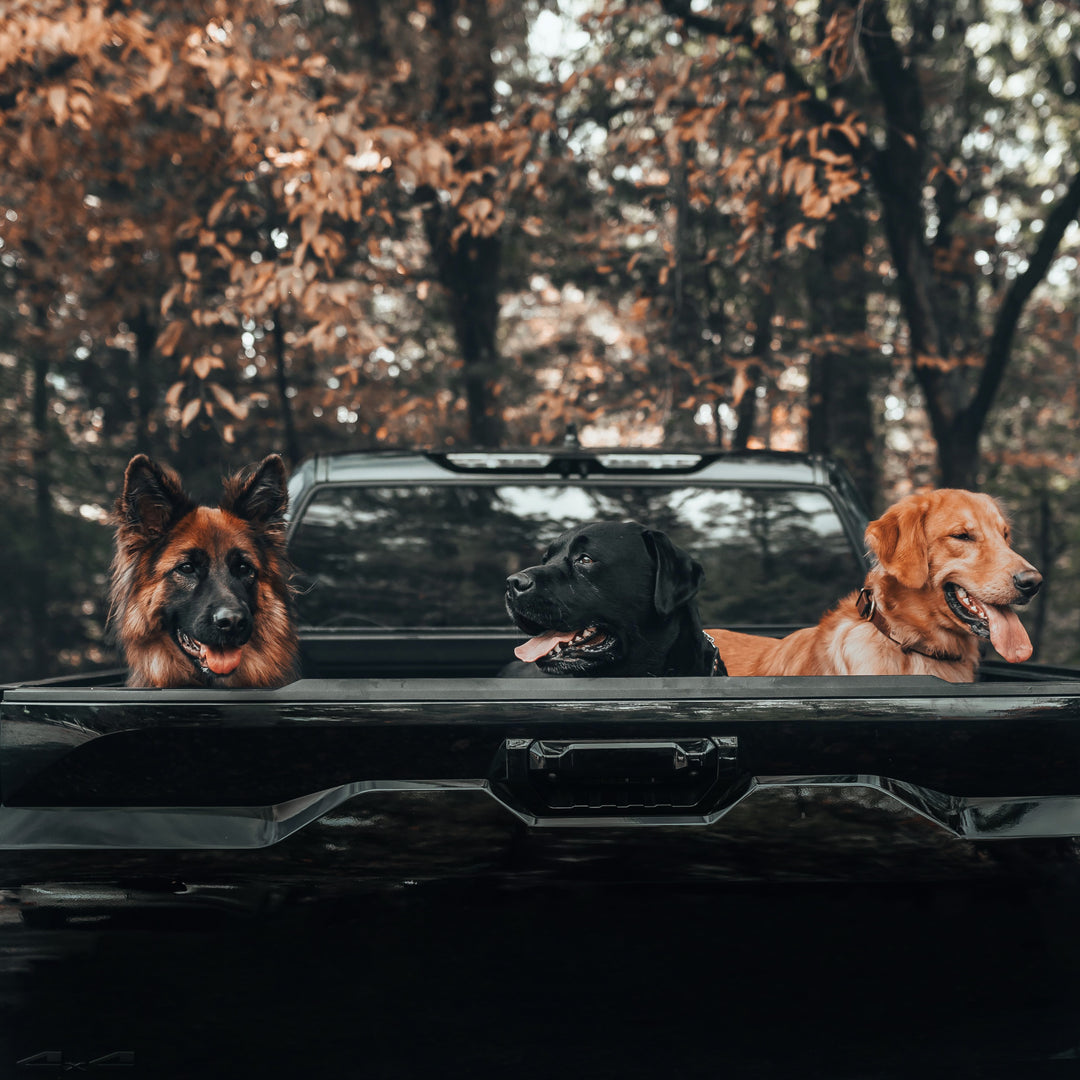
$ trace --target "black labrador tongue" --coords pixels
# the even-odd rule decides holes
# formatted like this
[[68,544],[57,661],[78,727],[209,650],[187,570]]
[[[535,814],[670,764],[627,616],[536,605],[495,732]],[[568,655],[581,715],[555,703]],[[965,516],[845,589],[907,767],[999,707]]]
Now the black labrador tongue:
[[564,632],[551,630],[536,636],[515,648],[514,652],[518,659],[531,663],[548,654],[559,644],[571,641],[576,635],[575,631]]

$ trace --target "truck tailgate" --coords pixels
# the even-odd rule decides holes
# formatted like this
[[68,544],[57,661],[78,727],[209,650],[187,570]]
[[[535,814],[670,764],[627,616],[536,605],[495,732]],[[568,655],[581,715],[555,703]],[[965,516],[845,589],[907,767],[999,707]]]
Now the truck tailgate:
[[882,792],[957,836],[978,840],[1080,835],[1080,710],[1072,683],[950,685],[931,678],[850,678],[842,680],[755,679],[529,680],[303,680],[277,691],[124,690],[99,687],[40,687],[6,690],[0,708],[0,848],[238,849],[270,846],[352,799],[379,792],[474,790],[530,826],[709,826],[747,799],[773,789],[854,788]]

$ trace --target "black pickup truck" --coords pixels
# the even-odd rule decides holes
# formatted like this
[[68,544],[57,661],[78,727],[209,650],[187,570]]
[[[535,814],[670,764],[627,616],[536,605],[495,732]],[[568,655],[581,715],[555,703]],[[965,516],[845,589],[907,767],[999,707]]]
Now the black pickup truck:
[[[503,582],[570,524],[601,518],[633,518],[665,531],[703,563],[707,577],[699,599],[704,625],[780,635],[810,622],[863,579],[865,515],[844,475],[826,461],[804,455],[591,451],[569,448],[554,451],[348,454],[309,460],[291,477],[289,549],[301,575],[302,679],[278,691],[138,690],[108,678],[6,687],[0,707],[0,887],[17,890],[27,912],[63,895],[62,882],[183,881],[187,891],[225,880],[241,865],[245,887],[381,887],[453,877],[504,879],[607,871],[643,879],[831,876],[853,821],[861,844],[876,824],[875,858],[844,873],[878,873],[885,846],[911,853],[909,831],[957,858],[956,837],[983,842],[1080,835],[1080,684],[1070,672],[986,660],[974,685],[952,685],[933,678],[667,678],[511,680],[494,678],[522,638],[502,608]],[[775,847],[789,847],[782,871],[758,856]],[[939,865],[910,856],[909,873],[936,873]]]
[[[1023,899],[989,902],[990,890],[1058,866],[1071,875],[1080,823],[1080,683],[1072,672],[987,660],[971,686],[924,678],[495,678],[522,639],[503,610],[503,583],[568,526],[594,518],[633,519],[665,531],[704,565],[703,625],[779,635],[808,624],[863,580],[865,514],[844,474],[819,457],[774,453],[599,451],[568,447],[543,451],[343,454],[306,461],[290,480],[289,550],[300,572],[302,679],[276,691],[129,690],[121,673],[4,687],[0,704],[0,950],[0,1011],[5,961],[33,969],[9,1046],[15,1074],[138,1063],[151,1075],[466,1075],[494,1068],[516,1077],[711,1075],[724,1062],[743,1076],[873,1077],[969,1065],[1076,1057],[1068,970],[1012,983],[1015,965],[1031,965],[1032,910]],[[92,960],[42,944],[129,921],[149,937],[98,937]],[[965,1028],[960,1011],[924,1009],[966,993],[995,1027],[989,1042]],[[247,925],[194,947],[175,928],[203,917]],[[227,1050],[247,1031],[245,1067],[232,1070]],[[933,966],[939,952],[964,972],[961,986]],[[1002,1004],[1005,985],[1026,1019],[1002,1046],[1016,1010]],[[919,882],[968,891],[912,897]],[[313,917],[325,936],[281,932]],[[1048,956],[1067,946],[1057,929]],[[168,988],[166,1013],[150,1004]]]

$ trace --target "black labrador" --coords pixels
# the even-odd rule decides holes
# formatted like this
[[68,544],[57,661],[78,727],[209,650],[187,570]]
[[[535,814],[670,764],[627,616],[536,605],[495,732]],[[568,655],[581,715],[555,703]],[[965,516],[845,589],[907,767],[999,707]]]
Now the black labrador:
[[599,521],[582,525],[562,533],[546,551],[542,563],[509,576],[506,585],[506,608],[518,627],[532,637],[514,651],[520,662],[508,665],[500,674],[511,677],[552,676],[598,676],[727,675],[713,640],[703,631],[695,599],[704,575],[702,566],[663,533],[632,522]]

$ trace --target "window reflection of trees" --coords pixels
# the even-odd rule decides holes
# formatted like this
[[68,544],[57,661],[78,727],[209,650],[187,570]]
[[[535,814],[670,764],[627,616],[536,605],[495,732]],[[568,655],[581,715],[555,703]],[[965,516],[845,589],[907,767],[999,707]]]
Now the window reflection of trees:
[[829,501],[819,492],[758,489],[537,485],[431,485],[419,487],[362,487],[326,490],[309,506],[290,544],[294,560],[312,586],[298,601],[303,624],[317,626],[509,626],[502,599],[506,575],[539,561],[544,548],[562,531],[584,521],[632,519],[665,532],[702,562],[707,576],[699,601],[706,625],[809,622],[859,582],[859,567]]

